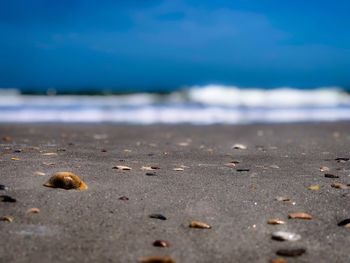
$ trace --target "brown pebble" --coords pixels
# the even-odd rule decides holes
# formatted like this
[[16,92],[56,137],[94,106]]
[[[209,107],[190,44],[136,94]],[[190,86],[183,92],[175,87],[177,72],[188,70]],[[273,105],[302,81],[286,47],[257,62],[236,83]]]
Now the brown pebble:
[[339,176],[333,174],[327,173],[324,175],[326,178],[339,178]]
[[88,188],[88,187],[78,176],[73,173],[69,172],[56,172],[44,185],[44,186],[54,188],[60,188],[68,190],[71,189],[84,190]]
[[311,185],[307,188],[312,191],[316,191],[320,189],[320,186],[318,185]]
[[190,222],[189,227],[192,228],[208,229],[212,228],[211,226],[203,222],[194,220]]
[[156,240],[153,242],[153,246],[160,247],[169,247],[169,243],[167,241],[161,240]]
[[271,258],[270,263],[287,263],[287,261],[285,259],[281,258],[274,258],[276,259],[272,259]]
[[3,139],[2,140],[5,142],[12,142],[12,137],[10,136],[5,136],[1,138]]
[[340,183],[335,183],[331,184],[331,187],[338,189],[348,189],[348,186],[344,184]]
[[38,208],[30,208],[25,212],[28,214],[36,214],[40,212],[40,209]]
[[1,216],[0,219],[0,221],[11,222],[9,223],[13,222],[14,218],[15,217],[9,216]]
[[312,216],[306,213],[302,212],[297,212],[295,213],[291,213],[287,216],[291,219],[298,219],[311,220],[312,218]]
[[280,256],[291,257],[297,257],[303,255],[306,251],[306,249],[302,248],[292,248],[290,249],[281,249],[277,250],[276,254]]
[[167,256],[146,256],[138,259],[139,262],[142,263],[175,263],[175,262],[171,257]]
[[269,219],[267,222],[267,224],[276,225],[285,224],[285,221],[278,219]]

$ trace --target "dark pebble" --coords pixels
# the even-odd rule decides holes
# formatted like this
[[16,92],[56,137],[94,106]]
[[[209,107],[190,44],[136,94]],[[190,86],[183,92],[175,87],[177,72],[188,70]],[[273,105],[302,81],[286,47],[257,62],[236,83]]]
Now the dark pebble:
[[5,185],[0,184],[0,190],[8,190],[8,186],[7,188]]
[[107,152],[107,150],[105,149],[101,149],[101,152]]
[[153,246],[160,247],[169,247],[169,243],[167,241],[161,240],[156,240],[153,242]]
[[151,218],[163,220],[167,220],[167,219],[164,215],[160,214],[152,214],[148,216]]
[[128,197],[124,196],[121,197],[117,199],[124,201],[128,201],[130,199]]
[[306,249],[302,248],[292,248],[290,249],[281,249],[277,250],[276,254],[280,256],[291,257],[297,257],[303,255],[306,251]]
[[236,169],[237,172],[248,172],[251,170],[247,168],[239,168],[241,169]]
[[332,174],[326,173],[325,176],[327,178],[339,178],[339,176]]
[[16,202],[16,199],[13,198],[9,196],[5,195],[1,195],[0,198],[1,201],[4,202]]
[[154,172],[147,172],[146,175],[149,176],[155,176],[158,175]]
[[350,158],[343,157],[339,157],[335,159],[337,162],[345,162],[350,160]]
[[336,225],[340,226],[344,226],[350,223],[350,218],[346,219],[345,219],[341,221]]
[[152,169],[160,169],[160,167],[156,166],[151,166]]
[[22,149],[18,149],[14,150],[14,153],[18,153],[22,152]]

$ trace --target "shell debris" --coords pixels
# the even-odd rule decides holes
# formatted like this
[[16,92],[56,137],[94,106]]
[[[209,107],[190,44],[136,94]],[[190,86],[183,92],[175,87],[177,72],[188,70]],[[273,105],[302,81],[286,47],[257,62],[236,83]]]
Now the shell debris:
[[60,188],[68,190],[70,189],[85,190],[89,187],[75,174],[71,172],[56,172],[44,185],[44,186],[54,188]]
[[189,227],[192,228],[206,229],[210,229],[212,228],[209,224],[199,221],[194,220],[190,222]]

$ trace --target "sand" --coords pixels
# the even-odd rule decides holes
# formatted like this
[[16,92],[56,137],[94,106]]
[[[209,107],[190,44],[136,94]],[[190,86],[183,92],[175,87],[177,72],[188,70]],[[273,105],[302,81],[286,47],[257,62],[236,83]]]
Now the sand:
[[[11,136],[0,143],[0,183],[6,186],[9,190],[0,190],[0,195],[8,195],[16,199],[15,203],[0,202],[0,216],[14,216],[14,222],[0,222],[0,262],[136,262],[139,257],[152,255],[169,255],[177,262],[267,262],[276,257],[276,250],[286,248],[304,248],[307,252],[297,258],[285,258],[290,262],[350,262],[349,246],[350,230],[336,225],[340,221],[350,217],[349,189],[337,189],[330,186],[334,182],[350,183],[350,162],[336,162],[337,157],[350,157],[350,123],[331,123],[324,124],[253,125],[229,126],[195,126],[185,125],[163,126],[158,125],[146,126],[76,124],[72,125],[46,124],[0,125],[0,137]],[[57,171],[70,171],[76,173],[89,187],[84,191],[55,189],[42,186]],[[271,232],[282,230],[301,235],[301,239],[294,242],[271,240]],[[288,219],[288,213],[303,212],[313,215],[311,220]],[[211,225],[212,229],[194,229],[187,226],[193,220],[199,220]],[[165,240],[171,245],[167,248],[153,247],[153,242],[158,239]],[[267,220],[277,218],[286,221],[285,225],[268,225]],[[142,166],[155,166],[160,168],[153,171],[156,175],[147,176],[148,170],[141,170]],[[149,218],[150,214],[157,213],[166,216],[167,220]],[[112,168],[120,165],[132,168],[129,172]],[[248,149],[232,149],[233,144],[244,144]],[[28,209],[33,207],[41,209],[39,213],[25,213]],[[240,162],[235,168],[224,165],[234,160]],[[334,173],[341,178],[325,178],[324,173]],[[320,190],[308,190],[309,185],[320,185]],[[330,172],[320,172],[320,166],[329,166]],[[291,201],[277,201],[275,197],[288,197]],[[184,171],[173,171],[174,167]]]

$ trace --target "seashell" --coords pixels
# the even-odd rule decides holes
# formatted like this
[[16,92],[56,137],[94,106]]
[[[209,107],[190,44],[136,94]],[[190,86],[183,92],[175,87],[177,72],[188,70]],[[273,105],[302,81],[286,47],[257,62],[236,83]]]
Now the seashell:
[[142,165],[141,170],[150,171],[161,169],[157,166],[143,166]]
[[277,199],[275,200],[280,201],[287,202],[291,201],[291,199],[287,197],[280,196],[275,198]]
[[320,189],[320,186],[318,185],[311,185],[307,188],[310,190],[315,191]]
[[237,165],[236,164],[232,162],[228,163],[226,163],[225,166],[233,168]]
[[338,189],[348,189],[348,186],[344,184],[340,183],[335,183],[331,184],[331,187]]
[[28,214],[36,214],[40,212],[40,209],[38,208],[30,208],[25,212]]
[[270,165],[269,167],[275,169],[279,169],[280,167],[278,165],[272,164],[274,165]]
[[230,148],[234,149],[238,149],[242,150],[247,149],[247,146],[246,146],[242,144],[235,144]]
[[173,171],[184,171],[184,168],[178,167],[177,168],[173,168]]
[[278,219],[269,219],[267,222],[267,224],[274,225],[286,224],[285,223],[285,221]]
[[167,241],[161,240],[156,240],[153,242],[153,246],[160,247],[169,247],[169,243]]
[[78,176],[73,173],[69,172],[56,172],[43,186],[55,188],[60,188],[68,190],[71,189],[84,190],[88,188],[88,187]]
[[4,202],[9,202],[13,203],[16,202],[16,199],[11,197],[12,196],[5,195],[1,195],[0,198],[1,201]]
[[0,219],[0,221],[11,222],[9,223],[13,222],[14,218],[15,217],[9,216],[1,216]]
[[160,214],[150,214],[149,217],[154,219],[167,220],[167,219],[164,215]]
[[44,153],[41,155],[46,156],[56,156],[59,154],[52,152],[47,152],[49,153]]
[[198,221],[194,220],[190,222],[189,227],[192,228],[208,229],[213,228],[210,225],[200,221]]
[[277,232],[272,233],[272,239],[280,241],[296,241],[302,238],[301,237],[299,234],[297,234],[290,232],[281,231],[277,231]]
[[346,219],[345,219],[341,221],[336,225],[340,226],[345,226],[350,224],[350,218]]
[[20,159],[16,157],[12,157],[11,160],[16,161],[20,160]]
[[47,175],[43,172],[37,171],[33,173],[35,174],[33,175],[39,176],[43,176]]
[[125,170],[132,170],[132,168],[127,166],[119,165],[114,167],[111,169]]
[[175,263],[175,262],[171,257],[167,256],[146,256],[138,259],[139,262],[142,263]]
[[291,219],[298,219],[311,220],[312,218],[312,216],[306,213],[302,212],[297,212],[295,213],[291,213],[287,216]]
[[329,171],[331,170],[327,167],[325,166],[321,166],[323,167],[320,167],[320,171],[323,172]]

